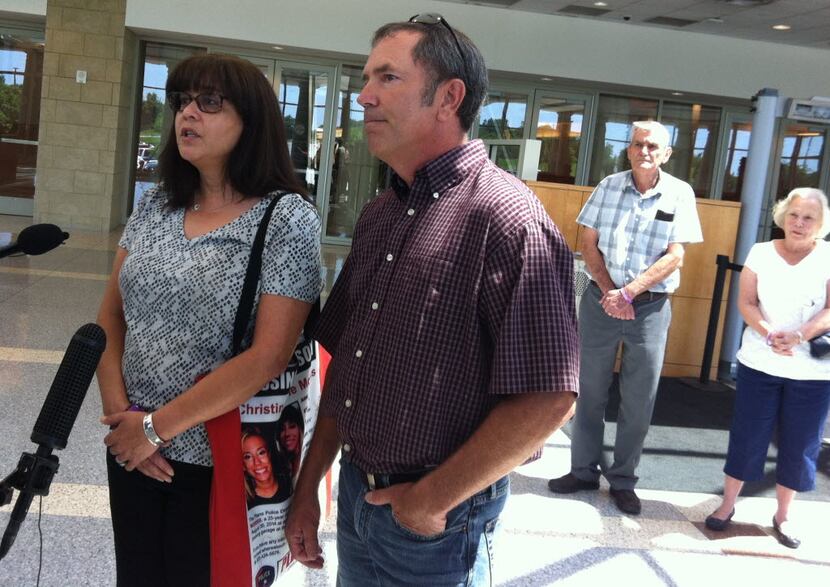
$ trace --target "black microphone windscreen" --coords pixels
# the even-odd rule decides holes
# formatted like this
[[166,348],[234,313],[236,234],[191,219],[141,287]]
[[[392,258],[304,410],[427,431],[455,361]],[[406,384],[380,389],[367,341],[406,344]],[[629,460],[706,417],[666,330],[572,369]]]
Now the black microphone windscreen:
[[59,246],[69,235],[53,224],[36,224],[23,229],[18,236],[17,244],[22,252],[28,255],[39,255],[47,252]]
[[73,426],[106,344],[106,335],[102,328],[96,324],[90,323],[79,328],[72,338],[45,400],[32,432],[31,441],[52,449],[61,449],[65,448],[69,434]]

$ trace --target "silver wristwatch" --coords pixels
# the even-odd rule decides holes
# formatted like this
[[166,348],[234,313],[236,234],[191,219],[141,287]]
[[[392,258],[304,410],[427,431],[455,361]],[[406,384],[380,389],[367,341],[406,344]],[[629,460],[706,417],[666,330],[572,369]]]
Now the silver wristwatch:
[[153,424],[152,413],[147,413],[143,418],[143,427],[146,438],[156,448],[163,446],[165,442],[156,432]]

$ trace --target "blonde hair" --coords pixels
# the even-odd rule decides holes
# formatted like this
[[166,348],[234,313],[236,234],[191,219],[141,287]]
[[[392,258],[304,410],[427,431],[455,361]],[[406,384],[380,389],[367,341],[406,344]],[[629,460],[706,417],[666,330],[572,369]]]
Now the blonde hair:
[[817,238],[824,238],[830,231],[830,207],[828,207],[828,200],[823,191],[815,188],[803,187],[793,189],[784,199],[778,201],[773,208],[773,221],[778,227],[783,228],[786,214],[793,199],[798,198],[817,201],[821,209],[821,224],[816,235]]

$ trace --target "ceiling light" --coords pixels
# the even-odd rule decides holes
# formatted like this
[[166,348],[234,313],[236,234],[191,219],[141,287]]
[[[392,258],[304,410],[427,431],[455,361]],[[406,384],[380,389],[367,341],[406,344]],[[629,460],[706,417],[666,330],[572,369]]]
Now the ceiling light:
[[541,77],[540,79],[543,81],[552,81],[552,78],[548,77]]
[[600,1],[596,1],[598,2],[594,2],[593,5],[599,7],[604,7],[608,6],[608,3]]
[[285,49],[281,46],[280,46],[275,45],[271,47],[275,50],[281,51]]
[[715,23],[719,24],[723,24],[724,23],[724,19],[720,17],[712,17],[704,19],[707,22]]
[[790,25],[782,24],[777,24],[772,26],[773,30],[783,31],[787,31],[791,30],[792,27]]
[[681,96],[685,94],[682,92],[677,91],[673,91],[672,90],[671,95],[676,96]]

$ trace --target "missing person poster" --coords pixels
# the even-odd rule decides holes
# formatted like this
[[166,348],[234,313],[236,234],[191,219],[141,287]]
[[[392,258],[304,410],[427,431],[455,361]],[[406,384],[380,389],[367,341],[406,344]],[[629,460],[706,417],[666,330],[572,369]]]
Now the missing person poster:
[[297,346],[286,371],[240,407],[241,427],[241,466],[243,471],[248,518],[248,531],[251,553],[252,585],[256,587],[267,587],[274,584],[293,562],[284,533],[287,512],[300,466],[308,448],[317,416],[320,398],[320,365],[316,341],[306,341]]

